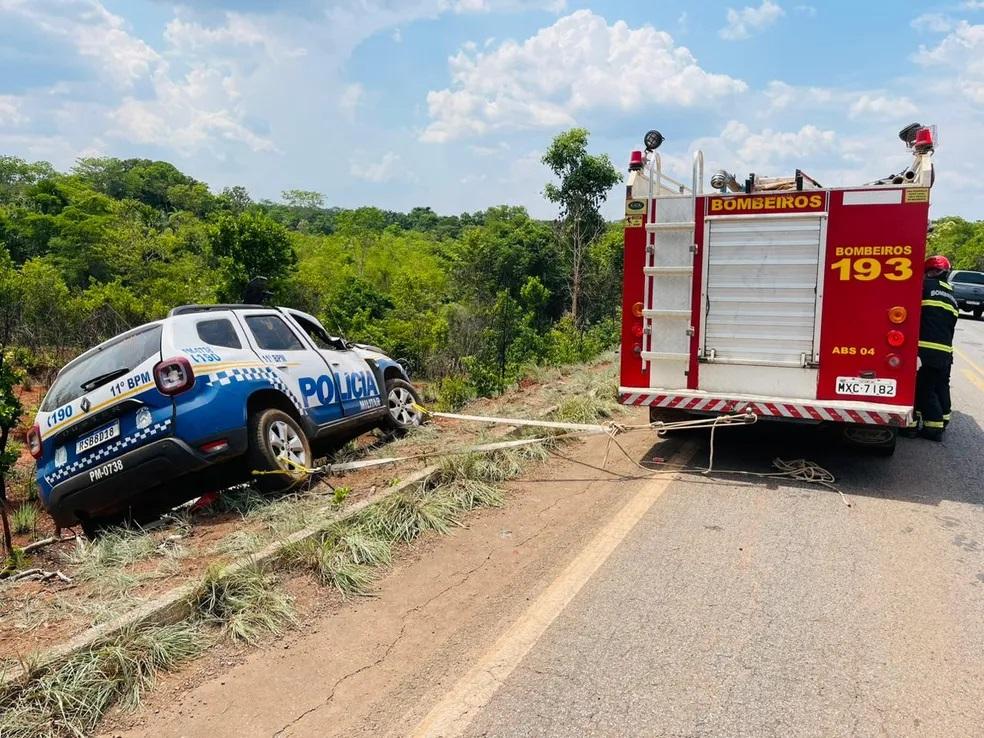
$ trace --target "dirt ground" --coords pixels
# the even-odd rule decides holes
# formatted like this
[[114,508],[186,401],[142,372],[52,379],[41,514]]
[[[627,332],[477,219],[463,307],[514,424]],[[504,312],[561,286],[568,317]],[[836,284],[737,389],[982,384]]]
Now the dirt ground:
[[[303,494],[257,506],[244,514],[240,511],[217,512],[214,508],[185,513],[147,533],[157,544],[137,560],[89,578],[72,555],[80,542],[75,540],[49,546],[32,553],[29,566],[64,573],[72,582],[0,582],[0,670],[75,636],[90,627],[112,619],[150,599],[200,576],[210,565],[232,560],[305,526],[324,509],[341,509],[425,465],[427,459],[336,475],[315,484]],[[614,366],[609,360],[575,370],[549,370],[537,381],[527,380],[498,398],[474,401],[462,412],[513,417],[539,417],[573,394],[614,390]],[[482,442],[509,430],[441,419],[400,441],[384,443],[370,434],[359,438],[356,448],[346,449],[345,459],[430,454]],[[51,535],[50,519],[42,515],[45,524],[34,539]],[[332,486],[347,489],[343,503],[336,504]],[[17,545],[27,544],[28,536],[18,536]],[[67,530],[63,535],[81,535],[81,531]]]
[[[300,575],[288,583],[301,613],[301,627],[257,650],[222,646],[182,671],[164,677],[136,714],[111,714],[104,723],[104,736],[248,736],[333,735],[366,736],[399,734],[404,713],[439,688],[442,679],[490,643],[502,626],[538,594],[538,590],[625,500],[639,480],[621,479],[577,463],[602,464],[608,451],[606,438],[594,437],[563,449],[569,460],[554,458],[530,468],[521,480],[507,484],[507,502],[503,508],[481,510],[469,516],[466,527],[445,537],[429,535],[399,554],[392,569],[378,583],[374,595],[345,601]],[[658,442],[648,433],[626,437],[627,450],[638,458],[671,455],[679,440]],[[610,469],[632,477],[639,472],[633,463],[609,455]]]

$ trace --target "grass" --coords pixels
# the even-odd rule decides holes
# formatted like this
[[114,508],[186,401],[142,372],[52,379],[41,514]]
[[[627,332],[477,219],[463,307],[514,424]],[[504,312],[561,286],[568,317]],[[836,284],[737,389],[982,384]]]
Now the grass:
[[251,554],[260,549],[264,541],[258,534],[248,531],[237,531],[224,538],[211,547],[210,552],[225,555],[237,557],[247,554]]
[[226,574],[221,567],[213,566],[206,571],[202,581],[192,599],[194,610],[203,622],[218,626],[232,639],[255,645],[264,634],[278,635],[296,620],[290,597],[278,591],[276,579],[259,565],[251,564],[240,569],[233,574]]
[[588,424],[596,423],[598,420],[610,418],[613,413],[612,402],[598,397],[592,394],[578,394],[565,399],[552,414],[552,419],[557,421],[564,422]]
[[314,539],[309,539],[293,545],[284,552],[283,559],[285,563],[312,570],[322,584],[338,589],[343,595],[362,594],[367,590],[372,580],[371,567],[389,564],[392,558],[392,547],[389,541],[373,536],[356,525],[340,523],[331,526]]
[[170,670],[201,652],[208,644],[208,637],[190,622],[175,625],[126,630],[111,640],[89,647],[71,656],[59,666],[34,675],[24,687],[0,692],[0,734],[7,738],[45,738],[68,735],[81,736],[91,733],[104,713],[112,706],[118,704],[125,709],[132,709],[138,704],[143,693],[153,685],[158,672]]
[[219,496],[215,504],[216,512],[234,512],[245,518],[256,511],[271,504],[271,500],[261,494],[250,486],[244,485],[226,491]]
[[25,502],[18,506],[13,512],[10,519],[10,523],[14,533],[19,534],[31,533],[36,530],[39,517],[39,512],[36,506],[30,502]]
[[149,558],[157,552],[158,544],[154,537],[143,532],[124,529],[112,529],[106,531],[95,541],[77,539],[75,548],[67,556],[68,562],[76,567],[76,578],[85,581],[101,580],[136,562]]

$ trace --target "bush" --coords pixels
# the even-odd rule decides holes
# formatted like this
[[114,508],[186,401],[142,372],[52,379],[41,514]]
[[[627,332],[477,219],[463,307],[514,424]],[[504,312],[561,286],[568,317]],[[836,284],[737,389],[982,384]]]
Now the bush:
[[437,384],[437,409],[441,411],[454,411],[460,408],[475,397],[475,388],[465,376],[447,376]]

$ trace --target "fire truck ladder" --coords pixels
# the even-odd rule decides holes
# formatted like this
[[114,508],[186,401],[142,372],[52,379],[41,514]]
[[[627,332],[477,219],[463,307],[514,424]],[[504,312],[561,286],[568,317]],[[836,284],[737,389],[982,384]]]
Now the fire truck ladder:
[[649,210],[646,227],[647,239],[644,278],[642,365],[644,370],[651,367],[651,386],[679,386],[690,362],[690,338],[694,331],[691,321],[691,288],[696,254],[694,217],[697,197],[703,192],[703,153],[697,150],[693,159],[692,184],[689,188],[663,174],[659,154],[654,152],[649,164]]

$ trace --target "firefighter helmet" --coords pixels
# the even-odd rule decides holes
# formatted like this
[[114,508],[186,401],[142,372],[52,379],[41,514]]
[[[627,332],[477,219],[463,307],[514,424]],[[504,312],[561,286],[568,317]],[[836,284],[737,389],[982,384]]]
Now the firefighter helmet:
[[924,267],[926,271],[934,270],[945,271],[949,271],[951,267],[949,260],[944,255],[934,255],[926,259]]

